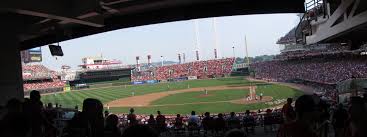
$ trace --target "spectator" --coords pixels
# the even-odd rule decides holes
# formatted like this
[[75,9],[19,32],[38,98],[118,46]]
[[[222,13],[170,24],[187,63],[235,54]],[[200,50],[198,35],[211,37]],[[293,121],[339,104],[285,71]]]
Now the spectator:
[[83,101],[83,107],[82,112],[81,112],[74,116],[74,117],[70,122],[69,126],[70,124],[71,135],[74,136],[98,137],[100,137],[104,135],[104,124],[103,111],[103,107],[102,103],[98,100],[96,99],[88,98]]
[[207,131],[211,131],[213,129],[214,121],[212,117],[211,117],[209,112],[205,112],[205,116],[202,120],[202,124],[201,124],[205,132],[204,133],[205,136],[207,133]]
[[246,133],[249,133],[249,129],[250,127],[253,132],[255,129],[255,125],[256,123],[255,118],[251,115],[249,110],[246,110],[245,116],[243,118],[243,124],[245,128]]
[[134,113],[134,109],[132,108],[131,107],[129,111],[131,112],[127,115],[127,118],[129,125],[134,125],[138,124],[138,122],[136,118],[136,115]]
[[43,132],[42,131],[42,127],[47,126],[51,126],[49,125],[45,125],[49,123],[48,122],[44,113],[43,104],[40,99],[41,99],[41,97],[39,91],[34,90],[30,92],[30,99],[27,105],[26,106],[30,108],[26,108],[26,112],[25,113],[29,114],[29,117],[31,121],[32,129],[32,136],[42,136]]
[[287,103],[283,105],[282,111],[283,117],[285,121],[285,123],[292,122],[295,118],[295,113],[293,108],[291,104],[292,104],[293,101],[292,98],[288,98],[287,101]]
[[108,115],[106,119],[106,124],[104,130],[104,137],[120,137],[121,135],[121,133],[118,127],[118,119],[117,115],[113,114],[109,115]]
[[282,125],[278,133],[278,137],[291,137],[289,136],[296,137],[318,137],[313,129],[313,127],[317,118],[318,120],[319,115],[318,108],[313,96],[309,95],[304,95],[300,97],[296,101],[295,105],[296,115],[296,120],[292,122],[286,123]]
[[8,111],[6,115],[4,116],[0,122],[0,133],[1,137],[23,137],[30,136],[32,135],[32,131],[30,118],[26,116],[24,112],[22,110],[22,105],[20,101],[16,99],[12,99],[10,100],[9,100],[6,106],[6,107]]
[[337,109],[334,113],[333,118],[333,122],[335,134],[335,137],[341,137],[346,134],[342,133],[344,132],[346,124],[346,120],[348,119],[348,112],[344,109],[342,104],[339,104]]
[[166,122],[165,124],[166,120],[166,119],[164,115],[162,115],[160,111],[157,111],[157,115],[158,114],[156,118],[157,127],[159,132],[164,132],[166,129]]
[[200,120],[198,116],[196,114],[194,110],[193,112],[192,110],[191,115],[188,120],[188,124],[189,136],[191,136],[194,131],[197,131],[199,135],[200,127],[199,123],[200,121]]
[[224,131],[226,122],[225,121],[225,120],[222,113],[219,113],[217,118],[215,120],[215,129],[217,133],[220,131]]
[[104,117],[106,117],[107,118],[109,114],[108,110],[105,110],[104,113]]
[[351,105],[349,111],[350,116],[349,118],[350,120],[347,126],[348,126],[346,132],[346,136],[355,137],[366,137],[367,135],[367,129],[366,131],[367,123],[367,119],[366,117],[367,113],[366,106],[366,102],[360,97],[351,97]]
[[189,126],[191,125],[194,126],[199,126],[199,122],[200,120],[198,116],[196,114],[194,110],[193,112],[192,110],[191,115],[188,120]]
[[231,73],[233,64],[234,62],[234,58],[227,58],[223,59],[219,59],[203,61],[199,61],[194,63],[193,62],[181,64],[177,64],[165,66],[161,66],[157,67],[153,70],[154,69],[149,69],[146,71],[141,71],[137,70],[133,71],[131,77],[132,81],[136,81],[157,80],[165,80],[184,77],[189,76],[196,76],[200,78],[212,77],[221,76],[227,75]]
[[156,120],[155,120],[153,115],[151,113],[148,120],[148,125],[153,128],[155,128],[156,124]]
[[226,121],[227,121],[227,125],[229,129],[240,128],[240,122],[239,118],[235,115],[235,112],[231,112],[230,114],[230,118],[229,116]]
[[180,129],[183,128],[183,119],[180,114],[177,114],[176,116],[174,125],[176,129]]

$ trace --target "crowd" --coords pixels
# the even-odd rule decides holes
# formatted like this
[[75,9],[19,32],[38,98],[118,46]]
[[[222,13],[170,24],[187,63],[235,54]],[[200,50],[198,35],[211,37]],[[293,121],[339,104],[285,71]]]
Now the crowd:
[[272,79],[278,81],[287,81],[291,80],[298,79],[320,83],[329,84],[334,84],[344,80],[350,79],[353,76],[357,78],[366,78],[367,76],[367,61],[364,56],[353,57],[351,56],[337,56],[339,57],[317,58],[307,59],[293,60],[281,61],[275,60],[266,62],[254,63],[249,66],[255,71],[256,78],[263,79]]
[[[355,54],[354,52],[350,51],[350,47],[346,46],[334,45],[323,46],[317,45],[317,48],[313,47],[302,48],[299,50],[295,50],[291,51],[283,52],[275,57],[275,59],[280,60],[298,59],[303,58],[311,58],[329,56],[344,56],[349,54],[351,55]],[[320,47],[324,47],[322,48],[320,50]]]
[[45,81],[40,81],[36,82],[28,83],[25,82],[23,85],[24,91],[37,90],[53,88],[60,88],[64,87],[65,83],[59,80],[43,80]]
[[322,98],[322,99],[331,101],[336,102],[338,97],[337,84],[327,84],[315,82],[309,81],[305,81],[299,80],[297,83],[311,87],[313,90],[314,88],[314,93]]
[[251,112],[248,110],[243,114],[237,114],[232,112],[228,115],[220,113],[217,115],[211,115],[209,111],[200,117],[193,110],[189,116],[183,116],[179,114],[175,116],[166,116],[159,111],[155,116],[151,114],[148,117],[136,115],[132,107],[127,115],[119,115],[111,114],[107,111],[103,111],[103,105],[99,100],[90,98],[84,100],[81,112],[77,111],[73,117],[59,130],[55,124],[56,115],[52,104],[48,104],[46,108],[40,100],[41,97],[38,91],[32,91],[29,100],[27,97],[23,102],[16,99],[10,99],[4,108],[5,112],[0,118],[0,133],[2,137],[41,137],[45,136],[50,137],[62,136],[67,137],[149,137],[185,135],[208,136],[243,137],[254,134],[255,128],[264,128],[264,133],[269,132],[276,133],[278,137],[327,137],[330,133],[329,126],[334,127],[335,137],[363,137],[367,136],[367,132],[365,129],[367,121],[367,97],[351,97],[351,101],[348,106],[331,106],[316,96],[312,95],[301,95],[294,103],[291,98],[287,99],[287,103],[283,106],[281,110],[274,110],[268,109],[264,112]]
[[23,65],[22,67],[23,75],[23,79],[27,79],[25,80],[32,79],[41,79],[50,78],[51,74],[50,75],[50,70],[44,66],[42,65],[38,65],[39,64],[35,65]]
[[233,64],[234,62],[234,58],[226,58],[224,59],[220,59],[201,61],[192,62],[181,64],[177,64],[165,66],[161,66],[145,71],[138,72],[138,71],[132,73],[131,77],[132,81],[136,81],[157,80],[164,80],[185,77],[192,76],[196,76],[199,78],[211,77],[222,76],[231,73]]
[[48,68],[42,65],[24,65],[22,66],[23,76],[23,85],[24,91],[38,90],[42,90],[42,91],[47,89],[62,88],[64,87],[65,83],[61,81],[56,72],[54,71],[49,70]]

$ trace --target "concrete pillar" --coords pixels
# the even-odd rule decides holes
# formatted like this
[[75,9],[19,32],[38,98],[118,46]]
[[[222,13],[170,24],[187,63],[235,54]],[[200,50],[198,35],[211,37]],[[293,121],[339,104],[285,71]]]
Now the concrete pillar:
[[22,27],[17,25],[22,25],[21,20],[12,19],[7,20],[2,20],[0,24],[0,38],[1,42],[0,63],[1,63],[0,68],[0,105],[5,105],[8,100],[12,98],[16,98],[22,100],[23,100],[24,96],[23,88],[22,71],[21,65],[20,50],[19,41],[17,37],[17,33],[19,33]]

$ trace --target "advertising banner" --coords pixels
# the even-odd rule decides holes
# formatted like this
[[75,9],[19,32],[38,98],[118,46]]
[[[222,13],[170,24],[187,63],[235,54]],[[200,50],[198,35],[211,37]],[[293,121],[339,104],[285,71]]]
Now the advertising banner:
[[148,81],[144,81],[149,84],[154,84],[159,82],[156,80],[146,80]]
[[187,76],[188,80],[193,80],[197,79],[197,76],[188,76],[188,78]]
[[134,81],[130,83],[134,85],[144,84],[144,82],[142,81]]

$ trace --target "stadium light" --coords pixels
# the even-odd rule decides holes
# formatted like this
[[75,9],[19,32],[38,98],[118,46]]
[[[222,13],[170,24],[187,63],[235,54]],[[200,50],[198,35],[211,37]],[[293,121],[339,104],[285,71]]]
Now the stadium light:
[[161,56],[161,66],[163,66],[164,65],[163,56]]
[[235,54],[235,47],[234,46],[232,47],[233,51],[233,57],[235,58],[236,57]]

